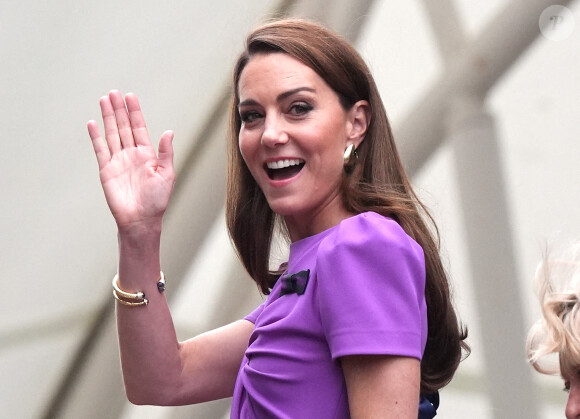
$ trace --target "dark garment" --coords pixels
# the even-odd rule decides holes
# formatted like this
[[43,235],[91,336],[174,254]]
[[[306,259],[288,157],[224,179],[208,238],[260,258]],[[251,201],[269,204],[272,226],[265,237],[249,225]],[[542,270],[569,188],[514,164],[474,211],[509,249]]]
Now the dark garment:
[[425,395],[421,394],[419,405],[418,419],[431,419],[436,415],[436,411],[439,405],[439,396],[438,391],[434,393]]

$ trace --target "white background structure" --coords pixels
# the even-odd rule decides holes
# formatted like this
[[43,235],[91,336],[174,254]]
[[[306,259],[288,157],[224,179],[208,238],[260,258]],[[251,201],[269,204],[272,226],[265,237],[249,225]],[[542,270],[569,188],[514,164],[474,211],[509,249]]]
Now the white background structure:
[[114,88],[139,95],[153,139],[167,129],[174,129],[178,183],[165,223],[161,264],[168,278],[168,296],[181,339],[246,315],[262,298],[237,261],[225,231],[223,210],[225,187],[225,131],[231,67],[247,32],[258,23],[277,14],[315,18],[345,34],[369,62],[386,106],[404,162],[419,192],[433,212],[441,230],[443,255],[453,282],[457,307],[469,330],[473,354],[461,365],[453,382],[441,392],[440,418],[562,418],[566,396],[560,378],[540,377],[525,363],[524,342],[528,328],[540,316],[532,286],[534,271],[547,243],[554,246],[580,239],[580,1],[563,1],[567,21],[540,29],[541,13],[555,3],[539,0],[333,0],[162,2],[147,0],[54,1],[0,0],[0,109],[1,155],[0,266],[3,277],[0,304],[0,418],[227,418],[230,400],[176,408],[135,407],[126,402],[121,382],[110,285],[117,261],[115,228],[100,189],[96,163],[84,124],[99,117],[98,98]]

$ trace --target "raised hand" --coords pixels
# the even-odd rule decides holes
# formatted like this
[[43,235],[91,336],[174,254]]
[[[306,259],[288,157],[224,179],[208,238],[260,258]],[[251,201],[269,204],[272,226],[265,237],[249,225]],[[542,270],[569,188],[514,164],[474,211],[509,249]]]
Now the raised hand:
[[151,143],[137,97],[132,94],[127,94],[125,100],[119,91],[111,91],[108,96],[101,97],[100,104],[105,132],[105,140],[101,136],[97,122],[90,120],[87,125],[97,159],[101,181],[107,202],[120,231],[145,228],[155,225],[160,225],[162,217],[167,207],[173,187],[175,176],[173,161],[173,132],[167,131],[161,136],[158,155]]

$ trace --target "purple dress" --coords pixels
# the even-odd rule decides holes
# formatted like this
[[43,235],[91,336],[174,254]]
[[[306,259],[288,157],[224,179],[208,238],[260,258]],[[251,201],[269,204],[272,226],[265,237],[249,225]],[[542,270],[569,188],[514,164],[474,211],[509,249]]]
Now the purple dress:
[[[425,264],[422,248],[394,221],[370,211],[344,220],[330,229],[291,244],[287,273],[278,280],[267,300],[246,318],[255,324],[236,382],[230,418],[292,418],[350,418],[346,386],[338,358],[346,355],[381,354],[406,356],[421,359],[427,338],[427,319],[424,293],[425,281]],[[288,288],[290,274],[298,273],[298,286]]]

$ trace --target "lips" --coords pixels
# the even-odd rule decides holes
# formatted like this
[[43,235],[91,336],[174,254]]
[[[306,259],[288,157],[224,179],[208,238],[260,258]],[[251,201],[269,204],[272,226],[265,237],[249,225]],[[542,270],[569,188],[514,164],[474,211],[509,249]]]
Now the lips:
[[281,180],[288,179],[298,174],[302,169],[304,167],[305,161],[301,159],[279,159],[281,160],[272,161],[265,163],[265,169],[268,175],[271,180]]

